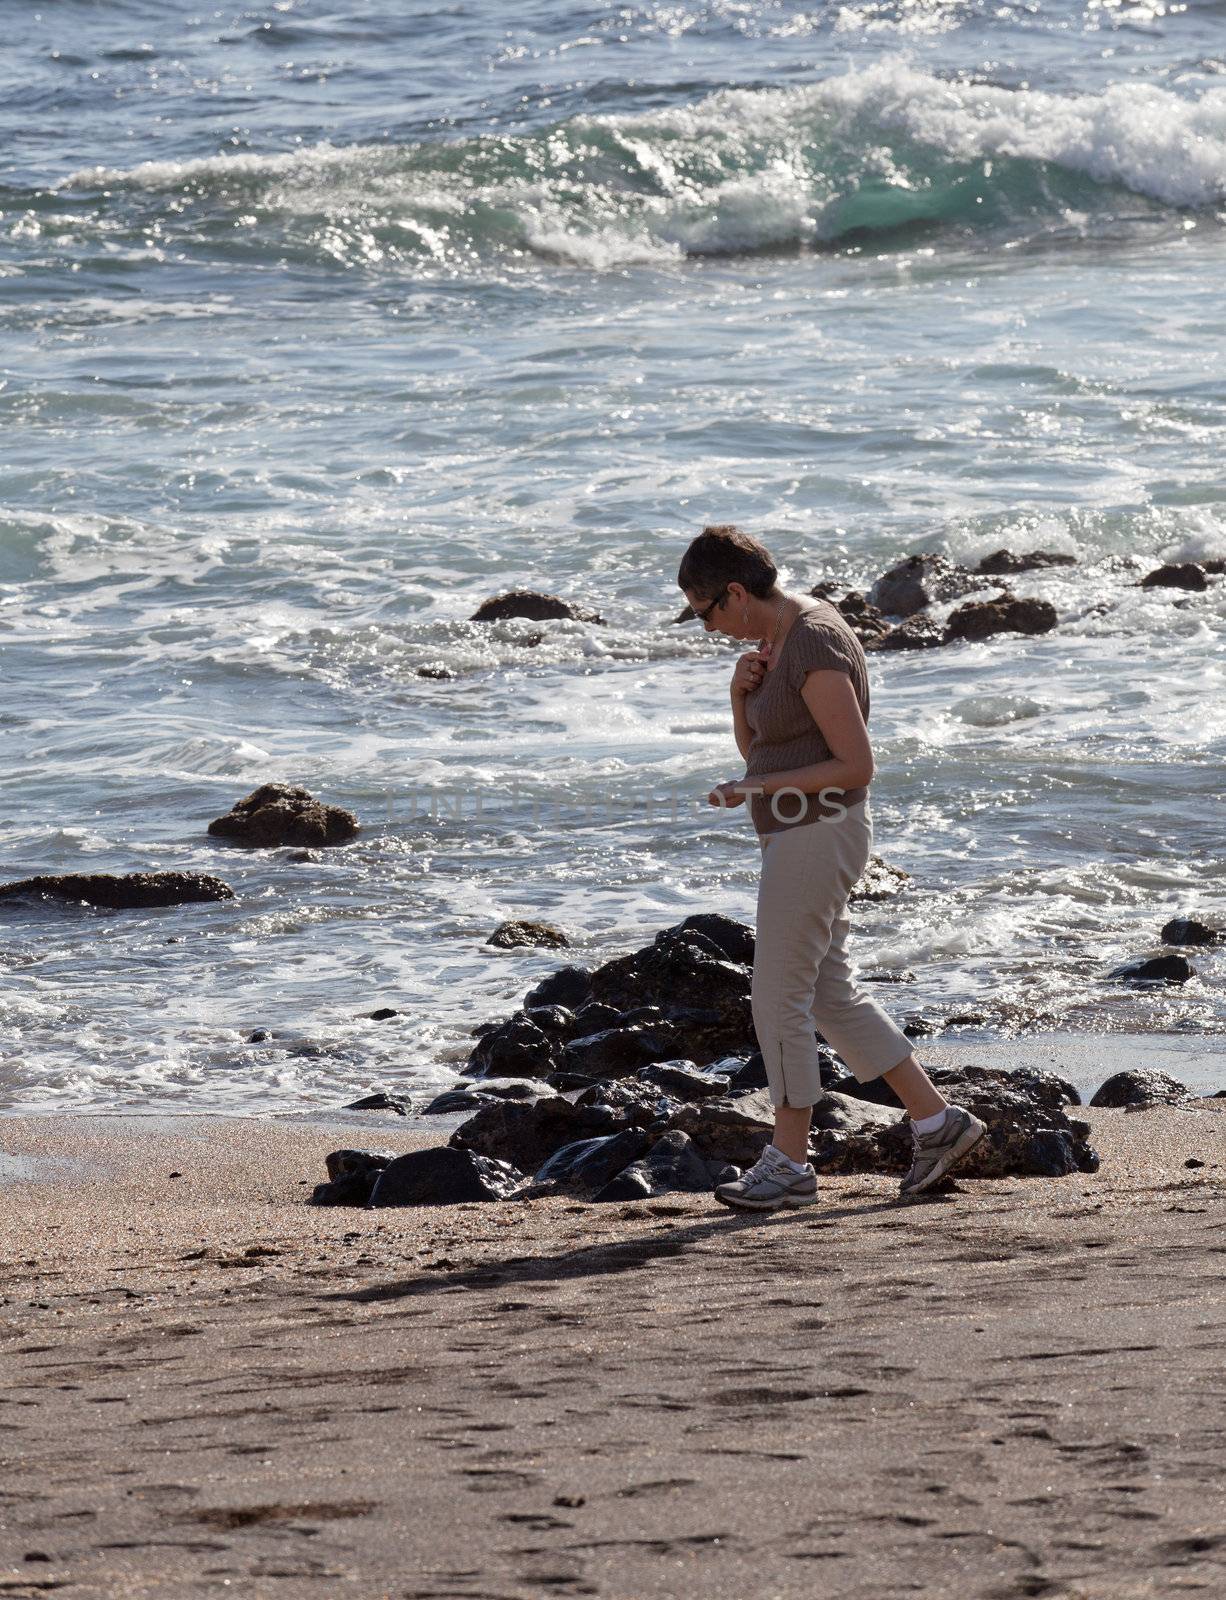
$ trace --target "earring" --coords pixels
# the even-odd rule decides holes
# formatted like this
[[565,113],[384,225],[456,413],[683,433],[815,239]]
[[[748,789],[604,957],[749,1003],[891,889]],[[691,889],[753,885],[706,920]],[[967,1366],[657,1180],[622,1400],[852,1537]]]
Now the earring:
[[748,616],[747,608],[743,610],[743,625],[748,626],[749,619]]

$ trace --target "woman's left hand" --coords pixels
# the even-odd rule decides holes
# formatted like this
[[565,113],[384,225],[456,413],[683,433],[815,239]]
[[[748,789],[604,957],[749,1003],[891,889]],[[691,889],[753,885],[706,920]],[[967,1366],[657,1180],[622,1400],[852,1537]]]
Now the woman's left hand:
[[745,796],[741,789],[741,784],[736,781],[729,781],[716,786],[708,793],[708,801],[710,805],[726,808],[744,804]]

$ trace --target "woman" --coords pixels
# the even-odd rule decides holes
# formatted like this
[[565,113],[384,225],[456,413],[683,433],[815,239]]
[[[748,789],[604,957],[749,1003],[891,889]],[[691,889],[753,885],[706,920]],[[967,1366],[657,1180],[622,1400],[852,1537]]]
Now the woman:
[[847,898],[868,860],[873,836],[868,791],[875,767],[867,729],[869,694],[865,656],[858,640],[834,605],[781,590],[775,564],[763,544],[731,526],[707,527],[686,549],[677,584],[706,629],[761,642],[738,660],[730,685],[734,735],[746,764],[743,778],[720,784],[708,797],[713,805],[736,806],[748,801],[762,853],[751,1008],[775,1112],[774,1134],[759,1161],[738,1180],[715,1189],[718,1200],[734,1208],[761,1211],[811,1204],[817,1199],[816,1173],[807,1158],[812,1106],[822,1098],[815,1027],[861,1083],[883,1076],[909,1113],[914,1157],[899,1192],[908,1198],[929,1189],[984,1137],[985,1125],[966,1110],[947,1103],[914,1057],[907,1037],[853,981],[847,957]]

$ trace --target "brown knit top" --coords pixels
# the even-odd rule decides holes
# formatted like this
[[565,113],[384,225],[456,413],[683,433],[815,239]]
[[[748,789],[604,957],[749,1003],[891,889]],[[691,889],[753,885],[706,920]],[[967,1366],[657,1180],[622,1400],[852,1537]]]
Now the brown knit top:
[[[837,608],[827,601],[815,599],[792,623],[757,688],[745,696],[744,706],[752,737],[746,760],[746,778],[812,765],[832,759],[832,754],[802,697],[801,688],[809,671],[828,668],[848,673],[867,724],[870,705],[866,659],[861,644]],[[754,796],[750,802],[751,819],[758,834],[771,833],[840,814],[834,804],[824,805],[815,793],[802,798],[791,792],[770,796]],[[869,793],[866,786],[830,798],[845,806],[855,805]]]

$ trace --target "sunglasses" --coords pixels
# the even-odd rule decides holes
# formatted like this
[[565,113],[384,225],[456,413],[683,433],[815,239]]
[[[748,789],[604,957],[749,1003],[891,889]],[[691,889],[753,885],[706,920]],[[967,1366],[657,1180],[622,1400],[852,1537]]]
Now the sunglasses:
[[716,608],[722,605],[729,591],[726,586],[709,605],[700,610],[694,610],[694,616],[705,624],[707,619]]

